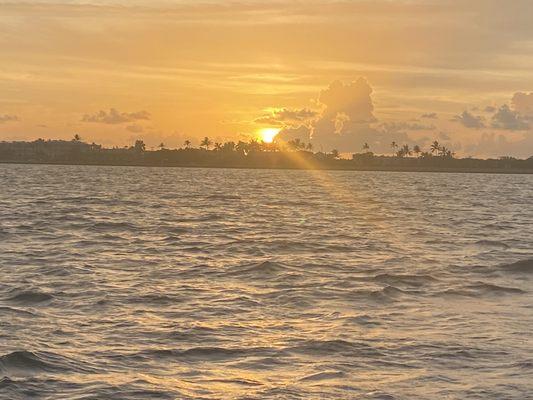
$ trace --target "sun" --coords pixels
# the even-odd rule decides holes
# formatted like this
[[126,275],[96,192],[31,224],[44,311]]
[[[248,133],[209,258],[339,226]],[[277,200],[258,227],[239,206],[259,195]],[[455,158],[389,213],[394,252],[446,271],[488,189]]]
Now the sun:
[[280,131],[282,129],[274,128],[263,128],[258,131],[259,136],[261,140],[265,143],[272,143],[275,137]]

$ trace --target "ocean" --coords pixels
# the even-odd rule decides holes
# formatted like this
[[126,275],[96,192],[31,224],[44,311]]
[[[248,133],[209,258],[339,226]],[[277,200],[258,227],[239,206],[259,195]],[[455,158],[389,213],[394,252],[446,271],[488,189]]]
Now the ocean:
[[0,399],[533,399],[533,175],[513,175],[323,171],[0,165]]

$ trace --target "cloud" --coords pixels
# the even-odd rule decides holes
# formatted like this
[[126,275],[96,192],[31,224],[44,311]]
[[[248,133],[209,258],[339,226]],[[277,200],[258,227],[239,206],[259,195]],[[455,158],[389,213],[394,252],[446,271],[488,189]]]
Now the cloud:
[[431,113],[425,113],[421,115],[421,118],[430,119],[438,119],[438,117],[437,113],[433,112]]
[[134,122],[140,120],[150,120],[150,114],[146,111],[141,111],[129,113],[124,112],[120,112],[112,107],[108,112],[102,110],[94,114],[87,114],[82,118],[82,122],[98,123],[107,124],[120,124],[130,122]]
[[0,115],[0,124],[10,122],[20,121],[19,120],[18,116],[14,115],[13,115],[3,114],[5,115]]
[[464,111],[461,115],[457,115],[451,120],[453,121],[461,123],[464,127],[475,129],[485,128],[485,125],[483,121],[483,117],[479,116],[476,116],[467,111]]
[[498,110],[492,117],[492,127],[494,128],[508,130],[525,130],[529,129],[529,124],[526,118],[522,116],[517,112],[510,109],[508,105],[504,104]]
[[140,133],[144,131],[144,128],[140,125],[134,124],[126,127],[126,128],[129,132],[136,133]]
[[335,81],[330,85],[328,89],[321,91],[318,101],[326,107],[321,117],[331,119],[335,118],[338,114],[345,114],[351,123],[367,123],[377,121],[373,114],[374,106],[371,98],[372,88],[365,78],[360,78],[356,81],[345,84],[340,81]]
[[533,92],[528,94],[521,92],[516,92],[511,100],[514,110],[524,116],[533,118]]
[[411,123],[404,121],[395,121],[391,122],[386,122],[381,124],[381,126],[384,130],[389,132],[408,131],[435,130],[437,128],[433,125],[424,125],[419,123],[413,122],[415,123]]
[[377,130],[371,127],[370,124],[377,121],[373,113],[374,108],[371,96],[373,90],[365,78],[359,78],[358,80],[345,84],[340,81],[335,81],[326,89],[321,91],[318,100],[323,109],[319,117],[313,122],[311,138],[316,148],[322,148],[327,149],[336,148],[341,151],[358,151],[364,142],[373,142],[373,137],[378,134]]
[[274,111],[270,114],[257,118],[254,122],[259,124],[275,126],[282,127],[297,127],[303,124],[309,123],[310,120],[316,117],[319,114],[315,111],[308,109],[293,110],[282,108]]

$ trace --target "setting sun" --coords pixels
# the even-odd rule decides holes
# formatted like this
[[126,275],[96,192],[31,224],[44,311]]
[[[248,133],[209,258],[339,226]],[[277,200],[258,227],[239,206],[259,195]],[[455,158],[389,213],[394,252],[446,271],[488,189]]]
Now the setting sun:
[[282,129],[274,128],[266,128],[259,130],[259,136],[262,141],[266,143],[272,143],[275,137],[280,131]]

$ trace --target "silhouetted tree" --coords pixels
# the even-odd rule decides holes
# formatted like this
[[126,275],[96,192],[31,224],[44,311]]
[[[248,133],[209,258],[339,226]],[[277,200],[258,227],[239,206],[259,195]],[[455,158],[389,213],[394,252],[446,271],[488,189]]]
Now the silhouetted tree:
[[305,149],[305,143],[302,142],[299,138],[295,138],[295,139],[288,141],[287,144],[289,148],[289,149],[294,150],[296,151],[301,149]]
[[191,141],[189,140],[185,140],[184,144],[186,149],[189,149],[191,146]]
[[217,142],[214,144],[214,148],[216,151],[220,151],[222,148],[223,147],[221,143]]
[[330,154],[331,154],[331,157],[335,159],[339,158],[339,151],[337,149],[333,149]]
[[79,134],[75,134],[72,140],[75,142],[80,142],[81,140],[81,138]]
[[365,142],[363,145],[363,150],[368,151],[370,148],[369,144]]
[[441,147],[439,155],[444,158],[452,158],[454,157],[454,153],[449,149],[444,146],[442,147]]
[[146,149],[145,143],[141,140],[136,140],[134,146],[134,150],[138,152],[144,152]]
[[235,151],[235,142],[231,141],[230,142],[226,142],[222,147],[222,150],[225,152],[231,152]]
[[243,154],[247,154],[249,146],[248,143],[241,141],[240,141],[236,144],[235,149],[236,151],[241,153]]
[[430,149],[431,154],[436,153],[438,154],[439,153],[441,149],[440,145],[438,141],[435,141],[431,144]]
[[392,141],[391,146],[393,150],[393,154],[397,153],[396,152],[397,147],[398,149],[398,144],[394,141]]
[[421,152],[421,149],[419,145],[415,145],[413,148],[413,152],[417,155],[418,158]]
[[165,147],[164,143],[160,143],[158,147],[162,150],[166,148]]
[[247,151],[250,152],[258,152],[262,150],[262,144],[258,142],[258,140],[253,138],[249,140]]
[[309,151],[312,151],[313,150],[313,146],[311,142],[307,143],[306,149]]
[[210,145],[211,147],[212,141],[207,137],[205,137],[202,141],[200,145],[201,147],[205,147],[206,150],[209,150]]

